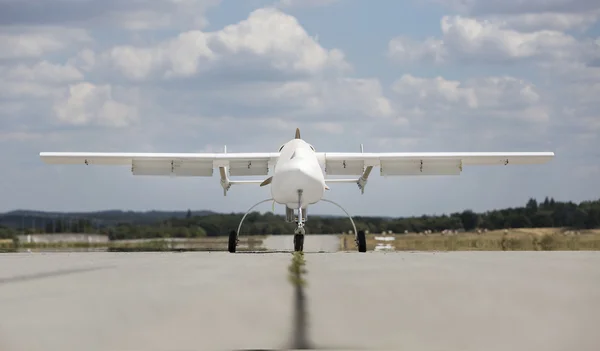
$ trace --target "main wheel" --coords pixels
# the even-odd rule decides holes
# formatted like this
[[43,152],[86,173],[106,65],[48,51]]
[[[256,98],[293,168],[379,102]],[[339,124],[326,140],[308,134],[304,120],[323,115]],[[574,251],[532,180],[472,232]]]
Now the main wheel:
[[294,251],[299,251],[299,252],[303,251],[304,235],[300,234],[295,234],[294,237]]
[[229,235],[228,247],[228,251],[231,253],[236,253],[237,239],[236,231],[231,231]]
[[366,239],[365,232],[361,230],[357,232],[357,239],[358,251],[361,252],[365,252],[367,251],[366,246]]

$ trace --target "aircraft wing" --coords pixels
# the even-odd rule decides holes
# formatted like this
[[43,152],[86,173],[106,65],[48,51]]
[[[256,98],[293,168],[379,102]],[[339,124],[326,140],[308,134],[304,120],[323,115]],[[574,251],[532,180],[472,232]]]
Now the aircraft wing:
[[479,165],[510,165],[541,164],[549,162],[554,156],[554,152],[428,152],[406,153],[328,153],[322,153],[321,159],[325,161],[325,171],[327,175],[363,175],[366,170],[370,171],[374,167],[379,167],[381,176],[441,175],[460,175],[464,166]]
[[279,153],[99,153],[77,152],[41,152],[40,157],[46,164],[79,165],[95,165],[128,166],[134,176],[178,176],[211,177],[215,169],[219,169],[224,195],[232,184],[259,184],[264,180],[245,180],[231,181],[228,176],[267,176],[270,168],[279,157]]
[[260,176],[269,174],[269,167],[279,158],[279,153],[97,153],[75,152],[41,152],[40,157],[46,164],[112,165],[130,166],[133,175],[178,176],[202,176],[211,177],[215,168],[227,167],[231,176]]

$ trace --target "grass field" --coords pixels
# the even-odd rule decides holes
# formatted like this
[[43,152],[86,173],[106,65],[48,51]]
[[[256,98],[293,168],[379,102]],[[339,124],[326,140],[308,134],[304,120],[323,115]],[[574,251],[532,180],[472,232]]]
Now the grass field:
[[[565,231],[559,228],[526,228],[522,229],[501,230],[476,233],[440,234],[442,233],[424,234],[412,233],[397,235],[367,234],[367,250],[375,250],[380,245],[390,245],[392,250],[401,251],[411,250],[424,251],[470,251],[474,250],[485,251],[518,250],[536,251],[557,250],[600,250],[600,230]],[[353,235],[341,235],[341,246],[343,250],[353,250],[356,248]],[[385,237],[393,237],[393,240],[376,240]],[[344,240],[347,247],[344,249]]]
[[[500,230],[478,233],[443,234],[439,233],[427,234],[412,233],[393,235],[367,234],[367,247],[369,251],[384,249],[381,245],[387,245],[391,250],[402,251],[471,251],[475,250],[484,251],[519,250],[535,251],[558,250],[600,250],[600,230],[567,231],[557,228],[529,228],[525,229]],[[172,240],[152,239],[115,241],[107,243],[87,243],[67,242],[45,243],[25,243],[15,246],[12,240],[0,240],[0,252],[31,251],[107,251],[125,252],[146,251],[227,251],[227,236],[181,240]],[[237,251],[263,251],[267,249],[261,246],[264,237],[256,236],[241,236]],[[344,251],[352,251],[357,250],[353,235],[340,235],[340,249]],[[379,240],[385,237],[389,240]]]

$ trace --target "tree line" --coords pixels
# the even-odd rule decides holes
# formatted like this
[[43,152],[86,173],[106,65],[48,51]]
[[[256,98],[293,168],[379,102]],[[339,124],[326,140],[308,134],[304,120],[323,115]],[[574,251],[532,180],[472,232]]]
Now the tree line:
[[[547,197],[539,203],[536,199],[529,199],[524,206],[477,213],[471,210],[436,216],[404,217],[396,218],[353,216],[358,230],[364,230],[374,233],[389,232],[400,234],[407,232],[441,232],[445,230],[472,231],[479,229],[492,230],[514,228],[553,227],[576,229],[587,229],[600,228],[600,200],[582,202],[578,204],[571,202],[561,202]],[[46,222],[43,227],[0,227],[0,238],[11,238],[21,233],[96,233],[109,235],[112,240],[148,238],[164,238],[168,237],[185,238],[226,235],[232,230],[236,230],[243,214],[218,214],[209,211],[193,213],[189,210],[180,215],[173,215],[168,218],[159,216],[152,222],[146,213],[143,222],[130,221],[121,213],[118,221],[107,224],[91,218],[73,220],[56,218]],[[270,212],[264,213],[254,212],[247,215],[241,230],[241,235],[250,235],[287,234],[292,233],[296,224],[285,222],[283,215],[277,215]],[[313,216],[308,217],[307,232],[315,234],[337,234],[353,230],[347,217]]]

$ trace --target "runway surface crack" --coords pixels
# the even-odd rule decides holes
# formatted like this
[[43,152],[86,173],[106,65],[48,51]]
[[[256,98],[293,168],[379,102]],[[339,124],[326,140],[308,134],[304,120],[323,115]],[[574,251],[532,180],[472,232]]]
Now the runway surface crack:
[[288,277],[294,288],[294,302],[292,338],[290,348],[293,349],[313,349],[312,344],[309,339],[308,334],[308,321],[306,301],[306,297],[304,289],[306,285],[306,281],[304,276],[307,272],[306,267],[306,263],[303,252],[294,252],[291,264],[288,268],[289,273]]

